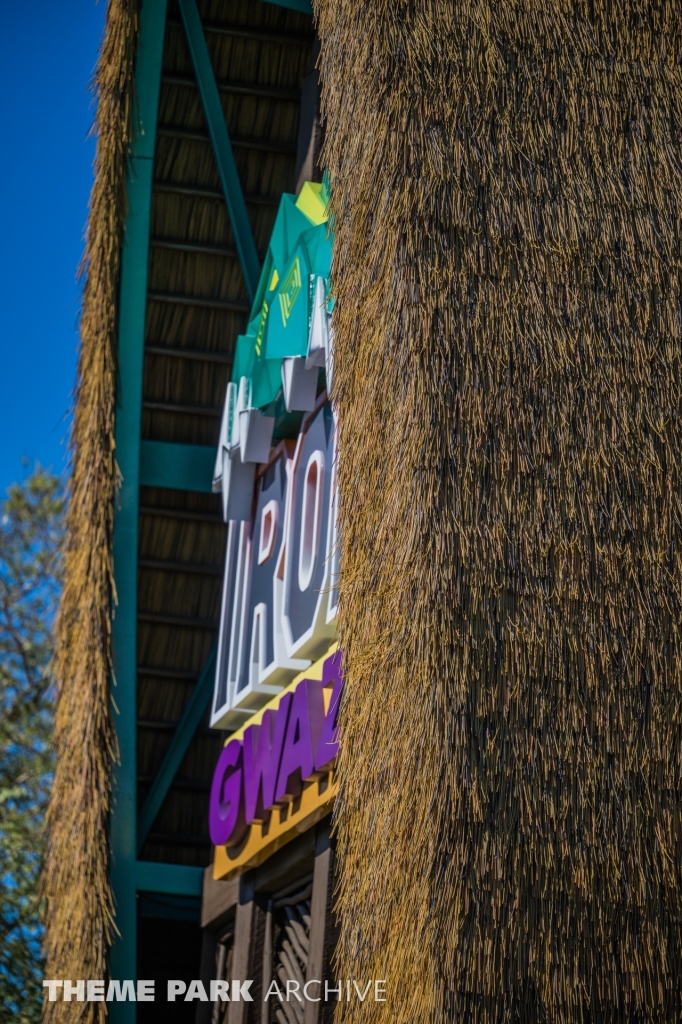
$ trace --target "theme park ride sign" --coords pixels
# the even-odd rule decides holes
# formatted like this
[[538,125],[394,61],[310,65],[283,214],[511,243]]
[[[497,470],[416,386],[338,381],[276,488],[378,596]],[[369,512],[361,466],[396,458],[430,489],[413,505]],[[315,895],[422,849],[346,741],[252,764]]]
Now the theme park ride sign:
[[321,660],[229,739],[222,751],[215,769],[210,799],[209,820],[211,840],[216,847],[213,877],[222,878],[259,863],[295,835],[309,827],[327,812],[337,789],[333,781],[333,768],[338,748],[338,714],[343,685],[341,654],[335,651]]
[[304,417],[297,441],[284,441],[273,449],[267,462],[259,467],[249,491],[248,518],[229,520],[211,727],[236,729],[324,653],[335,639],[337,602],[336,583],[338,561],[336,519],[336,435],[333,411],[323,392],[315,408]]
[[[246,333],[237,340],[232,379],[228,384],[212,487],[221,494],[227,539],[211,727],[236,731],[220,757],[211,798],[211,835],[216,848],[216,877],[255,863],[328,811],[334,793],[331,750],[340,693],[340,668],[329,659],[336,634],[338,554],[336,482],[337,434],[333,409],[321,387],[332,379],[333,359],[329,289],[332,237],[327,224],[325,185],[306,182],[299,196],[282,196]],[[273,443],[273,430],[284,405],[287,414],[303,415],[297,437]]]
[[242,503],[250,518],[229,519],[214,697],[211,724],[218,728],[237,729],[223,750],[216,767],[210,802],[210,834],[215,847],[214,876],[221,879],[257,864],[328,812],[336,792],[332,770],[337,747],[336,722],[342,685],[340,657],[331,646],[335,638],[337,550],[336,521],[336,435],[333,411],[324,394],[304,418],[297,439],[278,444],[252,477],[250,500]]
[[215,772],[210,805],[210,833],[215,847],[214,876],[220,879],[258,863],[328,812],[336,791],[332,772],[337,743],[335,730],[342,685],[339,654],[335,654],[337,546],[336,515],[336,434],[333,412],[324,392],[315,407],[304,418],[297,440],[279,443],[256,472],[249,509],[250,519],[229,519],[215,686],[211,726],[237,730],[223,750]]
[[342,684],[340,655],[333,647],[337,612],[336,433],[333,411],[324,392],[303,420],[297,439],[277,444],[252,478],[249,501],[241,503],[250,518],[229,519],[211,726],[237,730],[224,747],[215,770],[210,803],[210,832],[215,849],[214,878],[222,879],[261,862],[330,811],[337,791],[333,770],[338,741],[336,730]]

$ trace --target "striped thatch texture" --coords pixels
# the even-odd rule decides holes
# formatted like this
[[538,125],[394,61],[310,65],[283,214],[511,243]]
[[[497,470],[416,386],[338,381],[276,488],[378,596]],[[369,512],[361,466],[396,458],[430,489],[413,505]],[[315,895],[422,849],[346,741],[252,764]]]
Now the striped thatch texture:
[[[92,193],[83,271],[85,279],[80,327],[81,341],[72,436],[72,471],[64,586],[57,626],[56,677],[60,686],[55,727],[57,762],[48,819],[49,839],[43,886],[49,901],[46,934],[47,978],[104,978],[106,951],[112,928],[112,904],[107,875],[107,821],[114,740],[109,708],[110,640],[110,602],[113,585],[111,554],[113,499],[117,473],[114,452],[115,333],[121,233],[125,209],[125,168],[130,137],[133,57],[137,26],[136,0],[109,0],[105,35],[95,79],[97,94],[95,180]],[[45,1003],[45,1019],[51,1022],[104,1020],[104,1003]]]
[[682,98],[680,7],[670,3],[548,1],[507,2],[319,0],[318,8],[324,107],[335,216],[336,380],[341,442],[342,590],[340,633],[347,669],[338,825],[343,921],[338,976],[387,979],[387,1003],[340,1003],[337,1021],[597,1022],[678,1020],[682,982],[681,868],[682,532],[681,310]]

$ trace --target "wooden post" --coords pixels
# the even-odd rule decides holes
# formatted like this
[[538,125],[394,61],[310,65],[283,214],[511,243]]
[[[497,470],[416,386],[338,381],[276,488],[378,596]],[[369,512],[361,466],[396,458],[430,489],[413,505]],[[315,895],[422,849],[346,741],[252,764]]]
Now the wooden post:
[[[217,961],[214,965],[214,972],[217,979],[226,980],[226,967],[228,956],[227,948],[225,944],[221,944],[218,951]],[[226,1013],[220,1000],[212,1004],[211,1020],[211,1024],[220,1024],[220,1019],[225,1019]]]
[[234,878],[228,881],[215,881],[212,876],[213,869],[211,864],[204,870],[202,892],[201,927],[213,931],[221,929],[226,922],[230,921],[235,917],[240,895],[240,889],[239,878]]
[[330,833],[330,821],[319,824],[317,830],[311,908],[310,944],[306,976],[306,982],[318,979],[321,983],[320,988],[311,988],[310,993],[314,997],[318,995],[323,999],[320,1003],[306,1000],[304,1011],[304,1024],[326,1024],[327,1019],[333,1019],[333,1002],[326,1007],[324,1001],[324,981],[331,981],[329,974],[336,934],[332,911],[334,879],[334,853]]
[[263,948],[261,1007],[261,1024],[268,1024],[269,1018],[269,1002],[265,1002],[265,996],[270,986],[272,979],[273,955],[273,921],[272,900],[268,900],[265,921],[265,930]]
[[250,993],[254,1004],[241,1001],[232,1001],[229,1005],[227,1024],[247,1024],[247,1020],[253,1020],[255,1015],[247,1013],[249,1006],[259,1003],[262,998],[262,955],[264,942],[267,908],[267,898],[254,892],[253,873],[240,877],[240,890],[236,913],[233,953],[232,979],[243,981],[253,978],[254,982]]
[[[212,876],[213,868],[209,865],[204,872],[202,892],[201,922],[203,931],[202,942],[201,979],[208,995],[211,980],[222,979],[226,960],[226,947],[222,944],[218,950],[218,942],[235,917],[240,891],[239,879],[235,878],[229,881],[215,881]],[[222,1015],[223,1002],[209,1003],[198,1003],[194,1024],[217,1024]]]

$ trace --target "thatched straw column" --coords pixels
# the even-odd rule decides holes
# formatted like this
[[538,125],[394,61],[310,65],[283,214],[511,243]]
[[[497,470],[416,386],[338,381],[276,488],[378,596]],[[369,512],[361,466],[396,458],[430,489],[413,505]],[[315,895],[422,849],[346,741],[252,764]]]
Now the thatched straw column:
[[320,0],[318,7],[328,167],[335,218],[336,381],[341,443],[342,591],[340,628],[347,672],[338,812],[343,918],[338,974],[344,978],[387,978],[387,1003],[341,1003],[337,1021],[616,1022],[677,1020],[682,982],[681,890],[682,522],[681,330],[682,96],[680,11],[672,4],[491,3]]
[[[64,588],[57,623],[55,673],[59,689],[55,726],[56,768],[48,819],[49,835],[43,890],[48,899],[45,942],[47,979],[101,979],[106,976],[107,952],[113,933],[113,909],[108,877],[108,821],[112,759],[116,756],[109,690],[111,667],[111,600],[115,597],[111,553],[116,469],[114,446],[117,305],[122,229],[126,211],[125,176],[131,134],[132,82],[138,7],[136,0],[109,0],[105,35],[96,72],[97,111],[96,118],[97,148],[83,271],[84,283],[75,407],[71,441],[72,459]],[[44,1003],[44,1020],[50,1024],[105,1020],[106,1003],[58,1001]]]

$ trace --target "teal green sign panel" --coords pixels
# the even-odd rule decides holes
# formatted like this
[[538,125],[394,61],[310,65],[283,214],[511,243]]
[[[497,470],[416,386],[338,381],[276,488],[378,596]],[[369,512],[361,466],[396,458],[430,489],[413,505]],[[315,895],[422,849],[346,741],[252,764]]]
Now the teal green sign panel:
[[306,355],[307,349],[315,281],[317,277],[329,278],[331,266],[332,242],[328,236],[327,225],[323,224],[308,229],[299,236],[297,245],[276,288],[272,299],[267,329],[266,358],[270,360]]
[[274,293],[271,306],[267,329],[266,355],[268,359],[280,359],[291,356],[305,356],[307,349],[309,322],[309,309],[310,267],[306,247],[299,245],[294,252]]
[[232,378],[237,385],[242,377],[248,377],[252,384],[252,403],[254,408],[262,408],[274,402],[281,388],[281,363],[283,358],[305,356],[307,352],[313,298],[316,278],[323,277],[328,284],[331,268],[333,237],[329,230],[325,209],[328,197],[325,185],[307,183],[300,197],[285,193],[281,199],[247,329],[237,340]]

